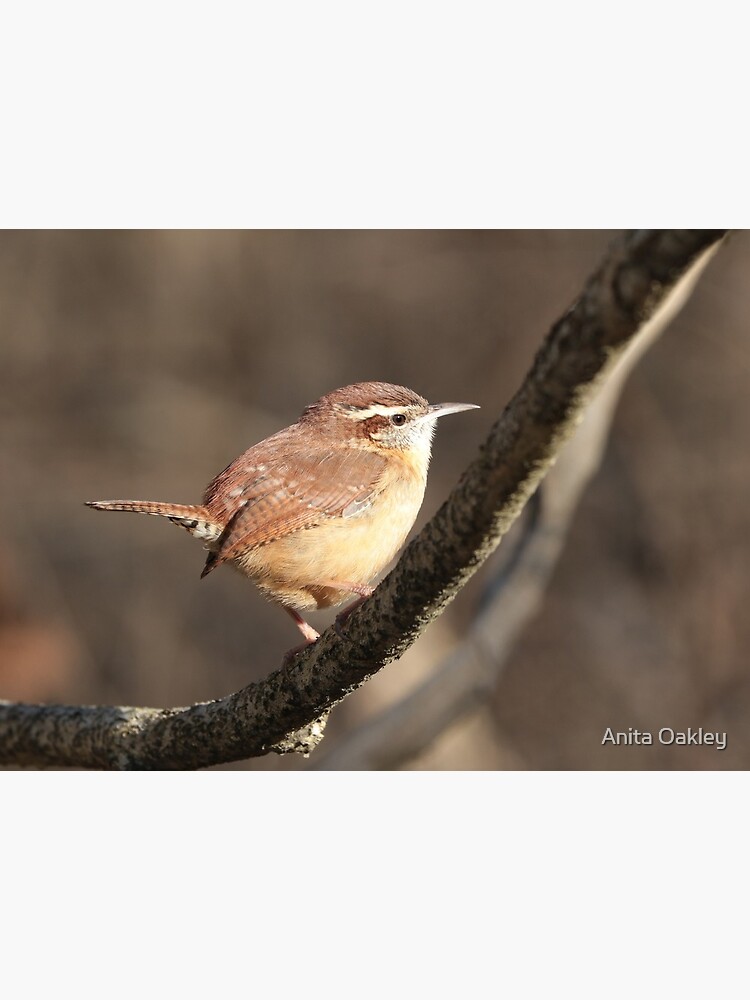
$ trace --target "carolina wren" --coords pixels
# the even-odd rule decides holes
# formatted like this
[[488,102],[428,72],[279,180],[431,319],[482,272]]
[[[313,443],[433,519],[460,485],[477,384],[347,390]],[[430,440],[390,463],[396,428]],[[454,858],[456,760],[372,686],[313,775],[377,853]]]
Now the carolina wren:
[[372,592],[370,581],[393,559],[412,527],[422,503],[437,417],[477,407],[459,403],[429,404],[423,397],[405,387],[379,382],[364,382],[334,390],[306,408],[299,420],[250,448],[219,473],[206,489],[201,506],[145,501],[91,501],[86,504],[96,509],[138,512],[165,517],[202,541],[209,552],[202,577],[222,563],[230,563],[255,582],[264,594],[282,606],[293,618],[308,644],[320,636],[302,617],[299,610],[335,606],[355,595],[359,598],[343,615]]

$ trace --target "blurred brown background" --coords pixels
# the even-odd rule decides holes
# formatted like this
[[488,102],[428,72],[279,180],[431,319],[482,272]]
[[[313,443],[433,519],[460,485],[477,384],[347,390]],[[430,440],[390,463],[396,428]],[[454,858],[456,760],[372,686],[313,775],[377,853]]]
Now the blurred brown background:
[[[296,418],[305,405],[333,387],[368,378],[400,382],[436,401],[456,399],[480,403],[483,409],[441,422],[421,524],[435,511],[521,379],[550,324],[569,306],[614,234],[605,232],[348,232],[170,232],[7,232],[0,234],[0,697],[15,700],[169,706],[222,696],[269,672],[298,637],[288,617],[263,601],[249,582],[226,569],[200,581],[204,555],[198,542],[158,519],[92,512],[81,505],[86,498],[133,498],[197,502],[211,477],[246,447]],[[492,703],[476,718],[456,726],[410,767],[428,768],[745,768],[750,766],[750,592],[747,440],[750,427],[750,358],[746,336],[748,237],[740,232],[718,253],[683,313],[635,371],[624,393],[603,467],[585,497],[540,614],[511,657]],[[336,710],[329,728],[330,741],[409,687],[459,641],[482,591],[481,573],[399,664],[393,664]],[[601,747],[605,727],[656,729],[696,725],[728,732],[728,747]],[[302,760],[271,757],[236,766],[284,769],[306,766]],[[312,623],[325,626],[333,616],[316,615]]]

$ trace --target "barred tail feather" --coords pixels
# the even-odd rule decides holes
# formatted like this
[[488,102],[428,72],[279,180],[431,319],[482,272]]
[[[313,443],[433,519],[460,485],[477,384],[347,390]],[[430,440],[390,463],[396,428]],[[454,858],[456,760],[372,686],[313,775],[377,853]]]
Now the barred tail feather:
[[104,510],[135,512],[165,517],[186,530],[195,537],[207,542],[215,541],[222,533],[222,526],[214,520],[204,506],[194,505],[182,505],[164,502],[138,501],[89,501],[85,504],[93,509]]

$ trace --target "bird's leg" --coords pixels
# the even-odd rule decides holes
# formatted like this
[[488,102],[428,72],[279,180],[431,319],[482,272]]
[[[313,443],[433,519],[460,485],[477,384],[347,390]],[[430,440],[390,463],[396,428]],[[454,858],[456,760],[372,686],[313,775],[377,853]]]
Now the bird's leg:
[[335,630],[340,637],[342,637],[341,627],[346,621],[354,610],[362,604],[373,593],[374,587],[367,585],[360,585],[343,582],[338,583],[326,583],[325,586],[335,587],[341,590],[359,594],[360,596],[337,615],[334,625]]
[[313,643],[321,636],[294,608],[285,605],[284,608],[290,615],[297,625],[306,641],[306,645]]
[[[366,600],[373,592],[374,588],[368,585],[355,584],[345,581],[324,581],[317,586],[338,590],[347,593],[358,593],[358,598],[340,612],[335,619],[334,627],[338,635],[342,635],[340,628],[348,618],[350,614]],[[297,655],[318,639],[320,635],[296,610],[283,604],[284,609],[293,619],[305,639],[305,643],[290,650],[285,654],[283,662],[287,664]]]
[[320,635],[296,610],[286,605],[282,605],[287,613],[292,617],[305,639],[303,644],[288,651],[282,659],[285,666],[297,655],[318,639]]

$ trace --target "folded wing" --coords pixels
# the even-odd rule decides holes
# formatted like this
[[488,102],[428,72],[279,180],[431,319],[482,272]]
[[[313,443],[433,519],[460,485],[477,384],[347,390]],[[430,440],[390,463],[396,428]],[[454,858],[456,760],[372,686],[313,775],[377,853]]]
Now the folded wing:
[[317,525],[328,519],[354,517],[364,512],[379,492],[381,479],[387,460],[384,456],[364,448],[330,449],[310,447],[304,441],[293,452],[287,447],[277,460],[269,460],[266,447],[262,458],[251,449],[224,470],[208,487],[204,500],[206,507],[223,520],[228,517],[226,525],[204,567],[202,577],[222,563],[233,559],[239,552],[253,549],[285,536]]

